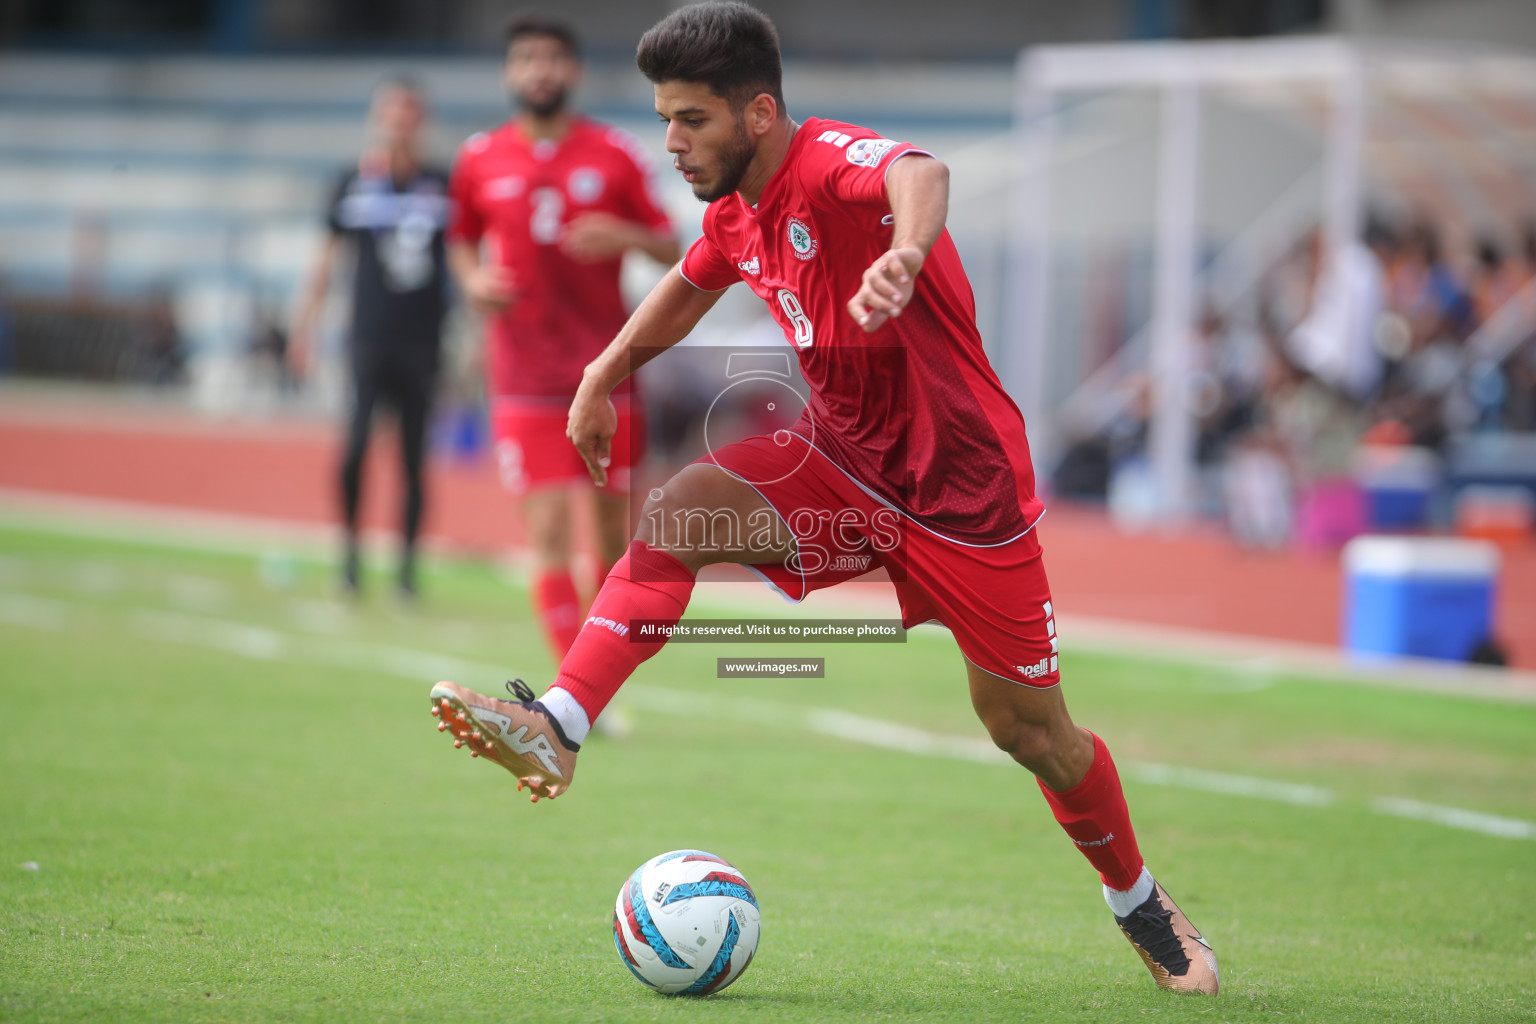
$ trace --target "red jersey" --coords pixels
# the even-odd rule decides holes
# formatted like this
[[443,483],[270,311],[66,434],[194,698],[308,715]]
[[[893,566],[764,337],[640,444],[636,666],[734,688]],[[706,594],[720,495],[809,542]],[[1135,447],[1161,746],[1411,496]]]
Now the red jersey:
[[513,121],[489,133],[478,133],[463,143],[448,185],[454,208],[448,238],[473,244],[485,241],[486,258],[510,268],[518,297],[504,313],[488,322],[487,375],[493,397],[570,399],[578,388],[584,367],[613,339],[627,318],[620,290],[621,259],[584,264],[569,257],[559,247],[569,221],[586,212],[601,211],[656,230],[669,223],[650,185],[650,159],[637,139],[620,129],[579,117],[561,140],[528,140]]
[[862,273],[890,246],[894,228],[884,179],[901,155],[925,152],[849,124],[813,118],[802,124],[754,209],[736,192],[708,206],[701,236],[684,258],[680,272],[698,288],[714,291],[743,279],[764,301],[794,348],[811,395],[795,429],[868,492],[944,538],[974,545],[1000,545],[1028,531],[1044,511],[1037,497],[1023,419],[987,361],[976,323],[973,292],[947,230],[936,241],[917,280],[913,298],[901,314],[867,335],[845,307],[861,286]]

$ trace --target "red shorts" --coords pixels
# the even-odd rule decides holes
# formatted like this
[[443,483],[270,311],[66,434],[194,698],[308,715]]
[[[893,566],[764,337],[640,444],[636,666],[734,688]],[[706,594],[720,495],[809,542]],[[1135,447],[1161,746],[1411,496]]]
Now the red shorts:
[[[494,398],[491,416],[497,466],[501,482],[512,495],[521,496],[542,488],[562,487],[591,479],[584,461],[566,435],[569,400]],[[605,493],[628,494],[632,469],[644,457],[645,425],[643,410],[633,395],[617,395],[612,397],[618,416],[617,432],[612,443],[607,485],[599,489]]]
[[791,600],[800,601],[810,592],[853,579],[880,565],[887,569],[896,588],[905,627],[934,620],[951,629],[965,658],[988,672],[1025,685],[1046,688],[1059,683],[1057,640],[1051,599],[1040,546],[1033,530],[996,546],[975,546],[944,538],[919,525],[871,494],[797,434],[782,430],[772,437],[755,437],[720,448],[699,461],[715,464],[752,485],[779,514],[796,538],[798,551],[787,563],[749,567]]

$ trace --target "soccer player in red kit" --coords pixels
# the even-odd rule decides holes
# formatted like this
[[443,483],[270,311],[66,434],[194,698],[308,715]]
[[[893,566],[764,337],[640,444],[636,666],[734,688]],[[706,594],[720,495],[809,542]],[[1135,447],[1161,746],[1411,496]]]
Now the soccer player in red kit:
[[[518,500],[537,560],[532,590],[545,634],[558,660],[575,639],[583,615],[571,569],[571,486],[589,480],[583,461],[565,438],[568,408],[587,364],[610,342],[627,318],[620,290],[621,257],[634,248],[670,265],[680,254],[672,228],[650,186],[649,158],[635,137],[570,111],[567,98],[581,78],[578,39],[566,21],[544,15],[521,15],[508,22],[504,79],[518,106],[518,115],[496,131],[474,135],[463,145],[449,181],[455,213],[448,234],[448,258],[462,289],[487,321],[487,368],[496,459],[503,486]],[[602,564],[599,580],[623,554],[628,537],[629,461],[643,451],[643,415],[627,382],[613,394],[619,417],[614,449],[620,459],[596,494],[597,552]]]
[[[740,280],[762,297],[797,353],[811,396],[795,426],[717,449],[651,493],[633,544],[608,577],[552,687],[539,700],[524,686],[515,701],[492,699],[445,681],[431,689],[433,712],[473,752],[507,768],[538,797],[558,796],[571,785],[577,750],[591,722],[635,667],[662,647],[629,636],[634,620],[676,621],[685,609],[700,567],[715,562],[746,563],[794,598],[859,574],[862,551],[890,570],[907,626],[934,619],[953,631],[963,655],[974,707],[996,744],[1032,773],[1059,823],[1097,871],[1118,924],[1161,987],[1214,994],[1219,986],[1215,954],[1146,868],[1138,848],[1115,766],[1103,741],[1072,722],[1062,698],[1053,608],[1034,527],[1041,516],[1022,418],[983,356],[970,285],[946,230],[948,170],[928,153],[853,125],[812,118],[799,125],[784,110],[776,32],[765,16],[743,3],[706,3],[680,9],[651,29],[638,46],[638,64],[651,82],[677,168],[708,207],[703,236],[642,304],[605,352],[588,367],[570,413],[568,434],[600,482],[609,468],[618,415],[608,396],[639,362],[681,339],[729,286]],[[704,544],[666,529],[700,512],[727,527]],[[776,529],[729,529],[768,520]]]

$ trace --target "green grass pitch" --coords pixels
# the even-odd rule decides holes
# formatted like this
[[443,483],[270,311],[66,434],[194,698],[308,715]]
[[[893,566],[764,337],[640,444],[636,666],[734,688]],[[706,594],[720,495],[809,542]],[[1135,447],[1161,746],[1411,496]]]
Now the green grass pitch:
[[[455,751],[428,714],[427,687],[439,674],[493,689],[514,669],[542,687],[550,668],[523,597],[487,565],[440,563],[426,574],[424,606],[402,610],[383,598],[384,578],[357,608],[336,603],[321,563],[54,533],[12,523],[0,534],[0,1021],[819,1021],[864,1020],[1536,1021],[1536,843],[1375,812],[1373,800],[1399,798],[1536,821],[1536,708],[1086,651],[1065,646],[1068,704],[1115,749],[1148,863],[1221,954],[1224,990],[1214,1001],[1160,993],[1112,923],[1091,870],[1061,834],[1025,771],[867,746],[809,728],[803,708],[827,708],[978,739],[955,646],[945,633],[915,632],[907,644],[779,648],[675,645],[645,666],[620,698],[634,730],[625,740],[594,738],[567,797],[530,807],[506,774]],[[625,876],[650,855],[683,846],[713,850],[743,869],[761,898],[764,938],[751,969],[724,994],[700,1000],[665,999],[636,984],[616,958],[609,929],[612,901]],[[1152,783],[1146,762],[1326,789],[1333,801],[1311,805]],[[826,680],[716,680],[720,653],[825,654]]]

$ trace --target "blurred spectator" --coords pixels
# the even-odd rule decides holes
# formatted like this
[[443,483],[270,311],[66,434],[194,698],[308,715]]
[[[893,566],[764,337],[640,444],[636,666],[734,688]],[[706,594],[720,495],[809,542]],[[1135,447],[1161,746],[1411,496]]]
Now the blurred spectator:
[[1233,444],[1224,468],[1222,481],[1229,526],[1235,540],[1243,546],[1276,549],[1286,545],[1292,537],[1295,502],[1294,484],[1285,453],[1273,435],[1262,432],[1253,432],[1239,439]]
[[14,335],[7,290],[4,278],[0,275],[0,375],[8,375],[12,370],[14,363]]
[[1507,259],[1498,241],[1486,235],[1477,242],[1477,257],[1471,289],[1472,309],[1476,324],[1485,322],[1515,297],[1531,279],[1531,269],[1520,261]]
[[292,391],[296,383],[288,358],[288,335],[282,325],[282,317],[276,302],[269,297],[259,303],[246,344],[246,353],[251,363],[254,378],[264,383],[279,394]]
[[[1439,450],[1454,435],[1473,429],[1536,430],[1536,220],[1525,227],[1517,257],[1491,237],[1480,238],[1464,261],[1446,259],[1437,227],[1421,217],[1399,231],[1385,218],[1371,217],[1360,241],[1329,257],[1320,230],[1310,230],[1259,280],[1256,307],[1220,314],[1208,309],[1200,324],[1191,391],[1198,428],[1197,463],[1220,471],[1218,491],[1234,536],[1244,544],[1274,548],[1294,537],[1308,543],[1334,544],[1364,526],[1363,496],[1351,477],[1353,456],[1365,436]],[[1091,434],[1072,437],[1052,476],[1056,491],[1064,496],[1097,497],[1113,491],[1117,471],[1144,458],[1150,407],[1145,376],[1130,372],[1105,398],[1106,411]],[[1496,313],[1517,332],[1518,345],[1470,348],[1468,340]],[[1470,267],[1464,280],[1452,266]]]
[[350,243],[355,251],[348,353],[352,374],[353,398],[340,479],[345,535],[342,579],[349,594],[360,588],[359,515],[363,463],[376,404],[389,404],[396,414],[405,487],[397,584],[402,596],[416,595],[416,544],[425,502],[423,474],[426,428],[440,361],[442,326],[448,303],[444,235],[448,214],[447,175],[426,165],[420,142],[429,112],[419,86],[398,77],[382,84],[375,93],[370,117],[376,143],[340,181],[326,215],[329,232],[303,296],[289,341],[288,362],[301,379],[312,361],[321,309],[342,243]]
[[1471,326],[1472,306],[1470,299],[1450,268],[1443,260],[1439,232],[1424,220],[1411,225],[1406,233],[1390,283],[1390,304],[1407,318],[1412,334],[1412,350],[1416,351],[1431,342],[1463,339]]
[[[1536,431],[1536,325],[1527,326],[1527,337],[1504,364],[1508,388],[1504,409],[1504,424],[1508,429],[1520,431]],[[1531,294],[1536,288],[1536,221],[1527,222],[1523,233],[1522,260],[1518,271],[1524,281],[1525,310],[1536,308],[1536,297]]]
[[138,378],[147,383],[162,386],[178,383],[184,379],[186,358],[182,337],[177,322],[172,291],[169,285],[163,283],[153,288],[148,297],[144,314],[144,327],[138,362]]
[[1366,424],[1359,406],[1348,393],[1283,360],[1276,359],[1265,397],[1266,426],[1275,446],[1288,463],[1296,502],[1296,536],[1310,546],[1326,546],[1346,541],[1363,527],[1363,515],[1359,495],[1350,477],[1353,453]]
[[1359,400],[1373,393],[1381,377],[1381,361],[1375,343],[1375,327],[1385,299],[1385,271],[1372,246],[1349,241],[1336,252],[1323,253],[1316,278],[1309,315],[1290,333],[1287,343],[1291,357],[1315,377]]

